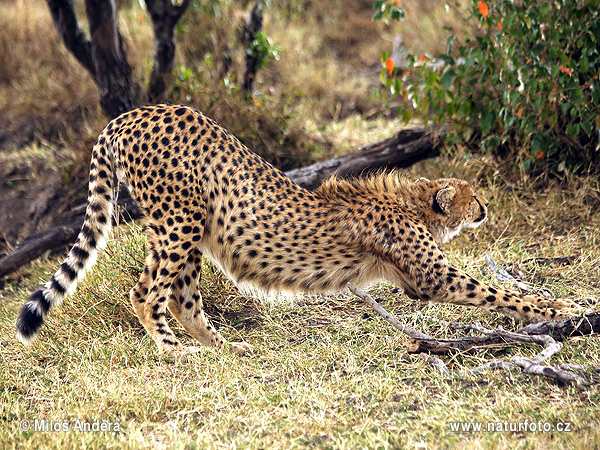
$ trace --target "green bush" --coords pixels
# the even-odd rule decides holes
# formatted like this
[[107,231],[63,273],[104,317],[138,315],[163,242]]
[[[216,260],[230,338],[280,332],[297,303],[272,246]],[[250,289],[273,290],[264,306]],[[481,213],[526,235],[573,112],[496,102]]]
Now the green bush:
[[[448,125],[449,139],[472,140],[476,138],[482,150],[496,153],[517,155],[524,169],[543,169],[549,171],[560,171],[567,167],[600,169],[599,135],[600,131],[600,9],[597,1],[576,1],[560,0],[545,2],[530,0],[515,1],[501,0],[490,2],[472,0],[465,6],[468,10],[466,19],[472,28],[471,36],[448,39],[447,52],[430,61],[408,53],[408,65],[398,69],[385,51],[382,55],[383,68],[381,78],[393,96],[400,96],[404,99],[401,114],[406,122],[415,117],[431,123]],[[374,2],[375,18],[401,19],[403,12],[390,14],[397,9],[398,1]]]

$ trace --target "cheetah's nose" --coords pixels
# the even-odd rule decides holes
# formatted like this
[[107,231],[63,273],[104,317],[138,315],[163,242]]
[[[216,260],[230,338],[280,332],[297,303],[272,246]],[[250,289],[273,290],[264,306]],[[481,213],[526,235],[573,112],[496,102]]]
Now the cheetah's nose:
[[486,209],[489,205],[489,201],[486,201],[485,205]]

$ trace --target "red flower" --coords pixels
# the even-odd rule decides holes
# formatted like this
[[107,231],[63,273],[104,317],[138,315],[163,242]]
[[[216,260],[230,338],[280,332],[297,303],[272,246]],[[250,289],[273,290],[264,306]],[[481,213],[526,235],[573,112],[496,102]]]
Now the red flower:
[[488,19],[487,18],[489,10],[487,3],[484,1],[479,1],[477,5],[480,12],[484,19]]
[[572,75],[573,69],[567,68],[565,68],[561,63],[560,68],[560,70],[566,74],[570,76]]
[[394,68],[395,66],[394,61],[390,58],[388,58],[385,63],[385,67],[387,72],[390,77],[393,75]]

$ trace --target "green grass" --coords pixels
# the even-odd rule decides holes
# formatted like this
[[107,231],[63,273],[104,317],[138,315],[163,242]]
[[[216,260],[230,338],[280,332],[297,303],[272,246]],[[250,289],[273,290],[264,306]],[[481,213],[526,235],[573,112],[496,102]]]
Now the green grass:
[[[14,339],[14,322],[19,306],[37,283],[51,275],[60,261],[53,257],[32,265],[7,282],[0,305],[0,386],[1,448],[282,448],[457,448],[514,449],[555,448],[588,449],[600,445],[598,420],[599,384],[586,387],[560,386],[554,382],[516,372],[494,371],[478,375],[462,373],[491,359],[536,355],[539,346],[517,345],[443,358],[453,373],[443,378],[420,357],[405,353],[405,338],[351,295],[307,298],[297,304],[268,307],[241,297],[225,277],[207,263],[201,291],[219,329],[229,340],[244,340],[255,346],[251,354],[242,357],[209,348],[181,363],[158,356],[155,345],[134,316],[127,297],[141,270],[145,240],[138,225],[124,225],[114,233],[106,251],[72,297],[54,311],[33,347],[24,347]],[[437,177],[441,172],[478,180],[490,202],[491,222],[472,233],[464,234],[445,247],[448,257],[458,266],[496,286],[498,282],[483,273],[485,251],[498,261],[517,265],[537,285],[547,286],[559,296],[597,299],[600,290],[598,188],[597,179],[570,179],[566,188],[540,186],[534,183],[511,186],[510,179],[494,178],[489,161],[482,157],[465,161],[442,158],[417,165],[407,175]],[[514,329],[517,324],[496,314],[449,305],[426,304],[407,299],[387,284],[370,291],[406,324],[444,338],[458,333],[419,315]],[[524,422],[569,423],[571,432],[454,432],[451,427],[454,422],[515,423]],[[551,363],[600,364],[600,344],[597,335],[570,339]],[[53,421],[70,427],[67,432],[20,431],[19,426],[24,419]],[[83,432],[75,430],[78,421],[119,423],[120,432]],[[576,255],[578,260],[567,266],[546,266],[521,262],[531,258]],[[194,343],[174,321],[173,327],[186,345]],[[251,312],[233,321],[231,312]],[[588,379],[597,381],[599,377],[586,373]]]

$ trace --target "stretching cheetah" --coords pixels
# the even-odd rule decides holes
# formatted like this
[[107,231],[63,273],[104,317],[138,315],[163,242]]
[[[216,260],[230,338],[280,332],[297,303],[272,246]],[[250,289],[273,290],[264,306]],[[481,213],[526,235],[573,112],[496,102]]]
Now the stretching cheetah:
[[[382,174],[362,179],[346,180],[331,178],[312,193],[294,184],[284,174],[245,147],[232,134],[201,113],[185,106],[157,105],[132,110],[111,121],[96,140],[91,159],[86,217],[77,240],[64,262],[43,288],[35,292],[22,308],[17,322],[18,338],[27,344],[33,340],[50,309],[60,303],[75,287],[77,281],[93,263],[111,228],[116,179],[125,184],[146,216],[149,249],[141,278],[129,295],[136,314],[162,353],[175,354],[196,351],[195,347],[185,348],[176,338],[165,320],[167,308],[191,335],[203,344],[220,347],[228,343],[206,320],[198,287],[203,254],[207,256],[242,289],[249,288],[274,295],[285,293],[330,293],[345,290],[348,282],[359,285],[384,279],[399,285],[410,298],[475,306],[531,321],[568,317],[578,312],[577,306],[569,301],[541,299],[487,286],[450,265],[437,246],[457,235],[461,229],[478,227],[487,218],[487,201],[465,181],[454,179],[404,181],[396,174]],[[242,354],[248,344],[231,343],[232,350]]]

